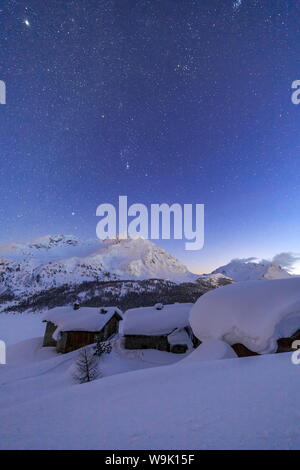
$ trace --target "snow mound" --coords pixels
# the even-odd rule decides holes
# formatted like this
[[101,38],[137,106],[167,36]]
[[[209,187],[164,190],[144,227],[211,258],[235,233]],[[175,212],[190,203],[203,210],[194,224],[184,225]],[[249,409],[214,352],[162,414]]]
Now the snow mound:
[[212,274],[216,274],[220,273],[237,281],[244,281],[264,279],[265,280],[278,279],[291,277],[291,275],[277,263],[265,260],[259,261],[253,261],[256,260],[252,258],[250,259],[237,259],[233,260],[226,265],[220,267],[212,272]]
[[300,328],[300,278],[292,277],[288,279],[281,279],[262,282],[258,281],[251,281],[234,284],[211,291],[199,298],[191,310],[190,315],[190,323],[194,333],[200,340],[209,339],[217,339],[225,341],[230,344],[241,343],[252,351],[263,354],[275,352],[277,348],[277,339],[285,337],[289,337]]
[[222,341],[215,339],[211,339],[209,340],[205,340],[190,354],[180,361],[183,362],[196,362],[226,359],[236,358],[237,356],[233,349],[226,343]]
[[7,364],[15,366],[20,366],[33,362],[38,362],[46,360],[53,357],[57,356],[55,349],[50,347],[46,348],[42,347],[43,339],[42,337],[36,337],[38,338],[33,338],[22,341],[8,347],[7,354]]

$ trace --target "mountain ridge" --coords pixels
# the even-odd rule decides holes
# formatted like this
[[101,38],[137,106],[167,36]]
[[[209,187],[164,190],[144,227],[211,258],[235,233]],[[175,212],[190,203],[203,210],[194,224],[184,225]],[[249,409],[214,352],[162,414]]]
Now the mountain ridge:
[[218,268],[211,273],[214,274],[220,273],[231,278],[237,282],[253,280],[266,280],[287,278],[292,276],[287,270],[282,267],[277,263],[273,261],[263,260],[255,262],[253,258],[244,260],[242,259],[235,259],[231,261],[227,264]]
[[23,311],[31,308],[36,309],[59,305],[79,299],[88,304],[97,302],[108,304],[121,303],[123,307],[135,306],[139,303],[147,305],[157,302],[195,301],[201,295],[209,290],[231,283],[256,279],[276,279],[290,276],[290,274],[277,263],[265,260],[254,262],[252,258],[247,260],[233,260],[226,265],[220,267],[210,273],[201,275],[192,273],[180,261],[152,242],[141,238],[135,239],[118,239],[101,241],[97,239],[82,240],[73,235],[61,235],[47,235],[25,243],[13,243],[0,247],[0,311]]
[[195,300],[206,291],[232,281],[221,274],[201,275],[193,274],[178,260],[161,248],[150,241],[142,239],[112,240],[81,240],[71,235],[48,235],[26,243],[15,243],[0,247],[0,302],[2,311],[21,311],[32,308],[44,308],[55,303],[71,302],[78,298],[87,303],[92,302],[96,298],[98,303],[120,302],[125,305],[135,306],[136,302],[149,303],[153,299],[165,302]]

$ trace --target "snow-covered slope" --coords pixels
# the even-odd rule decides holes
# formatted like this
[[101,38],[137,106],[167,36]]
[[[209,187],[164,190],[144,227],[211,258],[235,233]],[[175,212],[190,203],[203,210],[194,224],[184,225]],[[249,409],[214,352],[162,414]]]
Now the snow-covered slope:
[[76,237],[72,235],[46,235],[29,242],[12,243],[8,245],[0,246],[0,257],[11,258],[20,261],[30,258],[35,258],[47,261],[78,255],[76,256],[82,256],[92,250],[95,250],[99,244],[96,240],[81,241]]
[[9,290],[15,294],[31,294],[65,284],[72,285],[90,281],[104,281],[122,279],[166,279],[178,282],[195,280],[197,276],[192,274],[180,262],[165,251],[148,240],[136,239],[107,241],[93,240],[82,241],[73,236],[56,235],[43,237],[28,243],[13,244],[0,248],[0,287],[2,291]]
[[200,340],[209,339],[217,339],[225,341],[230,344],[241,343],[252,351],[263,354],[277,351],[277,339],[289,337],[300,329],[300,277],[291,277],[287,279],[268,280],[263,282],[259,281],[252,281],[236,283],[207,293],[200,297],[192,308],[190,314],[190,323],[194,333]]
[[24,340],[38,336],[43,336],[45,329],[45,323],[42,322],[42,315],[37,313],[35,314],[26,314],[22,315],[18,314],[13,315],[11,314],[0,314],[0,340],[3,340],[7,346],[13,344],[18,343]]
[[[0,373],[1,392],[0,401],[0,449],[7,449],[233,449],[299,449],[300,445],[298,400],[299,380],[299,366],[292,365],[290,353],[254,357],[203,361],[181,361],[174,365],[144,369],[110,376],[83,385],[72,385],[69,370],[75,355],[55,356],[49,358],[24,364],[20,367],[1,366]],[[16,352],[23,356],[24,345]]]
[[200,275],[196,281],[197,282],[202,284],[202,286],[207,286],[208,290],[230,284],[234,282],[234,280],[228,276],[225,275],[221,273],[212,273],[210,274],[204,274]]
[[203,341],[199,346],[183,359],[180,361],[186,363],[195,362],[199,362],[216,360],[236,358],[237,356],[232,347],[225,342],[220,340],[214,339],[208,339]]
[[244,281],[264,279],[278,279],[290,277],[291,275],[277,263],[265,260],[259,261],[247,260],[243,260],[237,259],[232,261],[226,265],[220,267],[213,271],[212,274],[220,273],[237,281]]

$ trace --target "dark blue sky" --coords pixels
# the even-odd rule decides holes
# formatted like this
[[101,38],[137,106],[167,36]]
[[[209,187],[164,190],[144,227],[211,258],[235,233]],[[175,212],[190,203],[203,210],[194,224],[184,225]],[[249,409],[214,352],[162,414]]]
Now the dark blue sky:
[[128,195],[129,203],[204,203],[206,207],[205,249],[198,252],[185,252],[183,242],[165,242],[160,244],[196,271],[207,271],[235,257],[261,256],[270,257],[281,251],[299,251],[299,198],[300,107],[291,104],[291,83],[300,77],[300,3],[295,0],[223,0],[65,0],[31,1],[7,0],[0,5],[0,77],[7,85],[7,104],[0,106],[0,243],[30,239],[49,233],[71,233],[85,237],[94,237],[97,220],[95,216],[96,207],[103,202],[116,203],[118,195]]

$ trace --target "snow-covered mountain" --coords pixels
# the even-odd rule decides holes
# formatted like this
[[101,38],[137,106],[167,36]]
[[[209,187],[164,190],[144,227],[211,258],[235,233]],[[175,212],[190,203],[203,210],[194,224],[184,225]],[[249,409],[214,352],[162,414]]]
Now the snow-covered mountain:
[[291,276],[288,272],[277,263],[275,262],[264,260],[260,261],[236,259],[232,261],[226,265],[220,267],[213,271],[212,274],[220,273],[233,279],[238,282],[239,281],[259,280],[262,279],[266,280],[287,278]]
[[142,239],[114,240],[91,240],[83,241],[73,236],[56,235],[43,237],[28,243],[17,243],[0,247],[0,287],[2,291],[8,289],[16,294],[26,293],[31,294],[47,289],[60,286],[65,284],[74,285],[84,282],[97,281],[125,280],[162,279],[177,282],[194,281],[198,276],[191,273],[178,260],[150,241]]
[[48,235],[26,243],[15,243],[0,247],[0,311],[22,311],[30,309],[38,310],[67,304],[79,298],[85,304],[94,306],[104,303],[108,305],[120,305],[123,309],[140,305],[151,305],[159,301],[167,303],[178,302],[195,302],[199,296],[211,289],[234,282],[221,274],[204,275],[200,276],[189,272],[187,268],[171,255],[150,241],[141,238],[124,240],[81,240],[71,235]]

